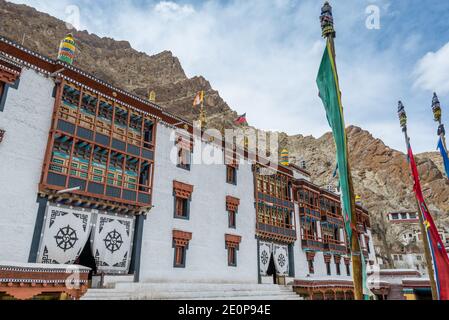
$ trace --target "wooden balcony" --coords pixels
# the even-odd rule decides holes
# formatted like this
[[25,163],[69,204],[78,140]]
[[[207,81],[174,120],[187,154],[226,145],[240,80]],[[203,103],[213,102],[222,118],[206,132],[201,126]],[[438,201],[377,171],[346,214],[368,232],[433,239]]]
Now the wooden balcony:
[[313,219],[317,220],[321,220],[322,218],[320,210],[317,208],[301,204],[300,203],[299,212],[300,217],[303,216],[307,216]]
[[343,227],[344,225],[344,221],[342,216],[341,215],[337,215],[330,212],[325,211],[321,211],[321,220],[324,221],[329,222],[329,223]]
[[348,249],[345,243],[343,242],[338,241],[336,240],[328,239],[323,242],[324,251],[329,251],[335,253],[342,254],[346,254],[348,251]]
[[267,239],[282,241],[288,243],[292,243],[296,241],[296,231],[293,225],[283,225],[279,226],[258,222],[257,221],[256,228],[256,232],[259,237]]
[[310,236],[304,235],[303,234],[301,238],[302,250],[324,251],[323,250],[324,247],[321,238]]

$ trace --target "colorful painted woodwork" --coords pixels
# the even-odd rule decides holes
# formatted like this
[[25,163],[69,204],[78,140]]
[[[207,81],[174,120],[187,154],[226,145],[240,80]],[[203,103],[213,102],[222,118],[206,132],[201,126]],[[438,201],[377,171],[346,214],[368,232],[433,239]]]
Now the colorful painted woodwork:
[[42,184],[47,189],[57,188],[57,190],[76,186],[80,187],[79,193],[126,203],[146,206],[151,203],[151,185],[154,150],[154,140],[155,120],[151,117],[69,82],[63,82],[58,88],[60,100],[56,102],[56,110],[55,127],[52,131],[51,146],[49,151],[51,155],[48,163],[44,169],[44,180]]
[[294,205],[290,196],[291,184],[289,177],[276,171],[266,172],[268,169],[256,164],[255,168],[256,190],[256,206],[257,222],[256,233],[265,240],[275,240],[282,241],[286,243],[293,243],[296,239],[295,222],[293,213]]
[[70,65],[72,65],[74,61],[76,49],[76,44],[74,38],[72,34],[69,34],[61,41],[58,54],[58,60],[59,60],[66,63]]

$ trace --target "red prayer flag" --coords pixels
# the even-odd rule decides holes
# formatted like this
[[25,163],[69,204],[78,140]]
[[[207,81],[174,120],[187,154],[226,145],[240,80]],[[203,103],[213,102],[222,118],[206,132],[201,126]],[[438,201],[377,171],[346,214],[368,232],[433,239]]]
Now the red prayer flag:
[[419,209],[422,216],[428,234],[422,236],[428,236],[434,266],[435,279],[437,286],[437,292],[439,300],[449,300],[449,258],[436,226],[424,200],[420,183],[419,175],[418,171],[411,147],[409,145],[408,152],[408,156],[414,182],[414,192],[419,204]]

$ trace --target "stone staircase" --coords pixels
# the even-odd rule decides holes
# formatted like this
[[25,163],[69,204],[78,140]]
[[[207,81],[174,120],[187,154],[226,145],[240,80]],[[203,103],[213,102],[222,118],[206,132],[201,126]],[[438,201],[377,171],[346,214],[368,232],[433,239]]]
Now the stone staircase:
[[114,288],[108,289],[90,289],[80,300],[303,300],[300,296],[294,293],[291,286],[281,286],[269,284],[228,284],[206,283],[117,283]]

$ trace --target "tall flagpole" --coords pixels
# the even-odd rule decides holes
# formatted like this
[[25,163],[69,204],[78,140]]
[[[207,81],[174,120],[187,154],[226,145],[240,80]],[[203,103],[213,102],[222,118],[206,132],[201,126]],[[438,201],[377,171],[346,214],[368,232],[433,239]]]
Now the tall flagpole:
[[441,139],[443,146],[444,150],[442,151],[448,153],[448,151],[445,138],[445,130],[444,125],[442,122],[442,113],[440,105],[440,102],[436,93],[434,93],[432,101],[432,109],[434,117],[434,121],[438,123],[438,130],[437,134]]
[[[426,262],[430,281],[433,300],[438,300],[437,289],[436,283],[434,275],[433,260],[431,255],[428,237],[422,214],[418,200],[416,198],[416,203],[417,207],[421,231]],[[400,121],[400,125],[404,134],[407,150],[410,150],[410,140],[408,136],[407,129],[407,116],[403,105],[401,101],[399,101],[398,108],[398,114]]]
[[[348,170],[348,180],[350,197],[351,215],[351,225],[352,233],[350,241],[351,248],[354,291],[354,296],[355,300],[364,300],[363,289],[362,260],[358,233],[356,228],[357,222],[355,199],[355,195],[349,161],[348,146],[345,147],[347,152],[346,156],[348,160],[347,168]],[[333,24],[332,12],[332,8],[326,0],[322,9],[322,14],[320,18],[321,22],[322,32],[323,37],[329,42],[334,62],[336,58],[334,39],[336,35]],[[337,73],[337,82],[338,80],[338,71]],[[336,64],[334,69],[337,69]]]

